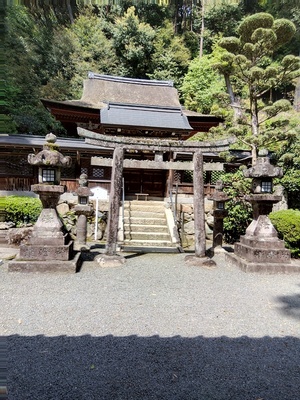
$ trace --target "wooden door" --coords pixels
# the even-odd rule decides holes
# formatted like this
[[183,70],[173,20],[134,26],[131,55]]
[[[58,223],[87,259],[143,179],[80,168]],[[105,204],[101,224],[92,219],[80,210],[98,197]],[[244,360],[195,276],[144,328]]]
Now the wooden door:
[[124,180],[125,186],[125,196],[131,195],[129,196],[135,195],[135,193],[146,193],[153,197],[165,197],[166,179],[166,171],[160,170],[145,170],[129,169],[125,169],[123,173]]

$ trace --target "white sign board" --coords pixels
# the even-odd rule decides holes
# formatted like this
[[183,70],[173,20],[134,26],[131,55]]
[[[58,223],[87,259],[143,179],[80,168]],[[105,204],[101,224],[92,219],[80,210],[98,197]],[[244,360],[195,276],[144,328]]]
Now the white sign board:
[[91,188],[91,190],[93,193],[92,197],[91,195],[90,198],[90,199],[107,200],[108,200],[108,191],[106,189],[99,187],[93,187],[95,188]]
[[93,195],[89,197],[91,198],[89,199],[96,200],[95,222],[95,234],[94,238],[95,242],[97,240],[98,228],[98,220],[99,204],[99,200],[108,200],[108,193],[106,189],[99,187],[93,187],[95,188],[91,188],[91,190],[93,193]]

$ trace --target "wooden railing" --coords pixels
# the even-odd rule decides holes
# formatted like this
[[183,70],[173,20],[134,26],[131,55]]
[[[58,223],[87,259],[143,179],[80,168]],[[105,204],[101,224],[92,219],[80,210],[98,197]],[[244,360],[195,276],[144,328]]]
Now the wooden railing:
[[[179,183],[178,186],[178,194],[182,194],[193,195],[193,184],[191,183]],[[210,196],[214,193],[215,189],[215,185],[209,184],[204,184],[204,195],[206,196]]]
[[26,177],[0,177],[0,190],[5,191],[30,191],[31,189],[31,185],[35,183],[35,179],[34,178]]

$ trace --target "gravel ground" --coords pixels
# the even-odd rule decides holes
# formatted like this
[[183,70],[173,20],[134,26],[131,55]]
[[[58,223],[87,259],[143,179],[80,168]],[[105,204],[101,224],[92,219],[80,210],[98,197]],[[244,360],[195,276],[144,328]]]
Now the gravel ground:
[[82,269],[78,274],[37,274],[7,273],[7,261],[0,267],[1,311],[0,335],[7,337],[8,347],[8,400],[123,400],[127,399],[190,400],[295,400],[300,398],[300,275],[269,275],[247,274],[225,263],[223,254],[216,256],[217,268],[213,269],[186,266],[184,260],[185,254],[151,254],[139,255],[129,254],[124,267],[102,268],[92,261],[84,262]]

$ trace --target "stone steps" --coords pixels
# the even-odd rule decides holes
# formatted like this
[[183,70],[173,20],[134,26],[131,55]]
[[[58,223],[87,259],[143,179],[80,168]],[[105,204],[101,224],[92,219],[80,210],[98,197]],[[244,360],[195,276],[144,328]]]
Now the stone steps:
[[124,209],[125,211],[130,210],[138,211],[151,212],[157,211],[161,212],[162,208],[162,202],[143,201],[139,201],[133,202],[135,201],[130,201],[130,203],[128,202],[125,203]]
[[139,223],[135,224],[131,223],[129,224],[125,224],[125,231],[140,232],[148,232],[167,233],[168,235],[168,229],[166,225],[146,224],[141,224]]
[[169,233],[159,232],[148,232],[132,231],[131,229],[130,233],[125,233],[125,241],[126,239],[135,240],[142,240],[148,241],[146,240],[156,241],[160,241],[171,242]]
[[153,218],[141,217],[137,215],[136,216],[130,217],[131,216],[124,217],[124,223],[127,225],[131,224],[132,225],[144,225],[142,226],[148,225],[146,226],[154,225],[158,226],[162,225],[165,226],[166,221],[165,217],[161,218],[157,218],[151,217]]
[[171,235],[170,235],[165,212],[165,206],[163,202],[153,201],[129,201],[124,204],[124,239],[123,248],[150,249],[150,248],[154,251],[155,248],[167,251],[168,249],[177,251],[177,244],[173,243]]
[[125,246],[138,247],[160,247],[169,248],[167,247],[173,248],[177,248],[177,246],[172,246],[170,242],[171,241],[159,240],[152,240],[150,239],[146,240],[142,240],[136,239],[134,240],[125,240],[124,243]]
[[164,211],[152,211],[137,210],[133,209],[131,210],[126,212],[126,210],[124,210],[124,217],[134,217],[151,219],[152,218],[156,218],[165,219],[165,215]]

